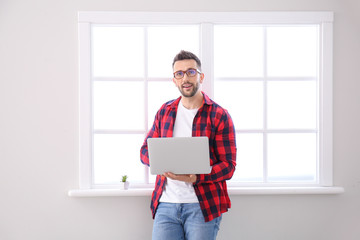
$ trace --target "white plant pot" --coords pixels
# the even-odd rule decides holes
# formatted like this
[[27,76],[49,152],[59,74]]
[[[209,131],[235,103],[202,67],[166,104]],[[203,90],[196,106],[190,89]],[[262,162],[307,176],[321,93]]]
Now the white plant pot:
[[129,182],[120,182],[120,189],[125,190],[127,190],[129,187]]

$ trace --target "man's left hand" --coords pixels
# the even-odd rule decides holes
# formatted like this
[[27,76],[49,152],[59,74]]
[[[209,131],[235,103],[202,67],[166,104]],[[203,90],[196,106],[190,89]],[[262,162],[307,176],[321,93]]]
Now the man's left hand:
[[173,180],[176,180],[185,182],[192,183],[196,182],[197,178],[195,174],[176,174],[169,172],[165,173],[162,175]]

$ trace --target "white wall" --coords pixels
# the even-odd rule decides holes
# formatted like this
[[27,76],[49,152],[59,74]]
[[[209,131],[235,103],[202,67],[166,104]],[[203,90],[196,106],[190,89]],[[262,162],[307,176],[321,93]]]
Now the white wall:
[[150,239],[152,223],[149,207],[150,197],[129,197],[73,198],[67,197],[67,191],[78,187],[78,127],[77,11],[98,10],[137,11],[327,11],[335,11],[334,36],[334,171],[335,185],[345,187],[345,193],[340,195],[314,195],[232,196],[233,207],[224,216],[218,239],[275,240],[323,240],[351,240],[360,239],[360,150],[358,137],[360,133],[360,81],[359,77],[360,35],[360,8],[358,0],[189,0],[178,1],[170,0],[104,0],[100,1],[90,0],[0,0],[0,195],[0,240],[44,240],[53,239],[80,240]]

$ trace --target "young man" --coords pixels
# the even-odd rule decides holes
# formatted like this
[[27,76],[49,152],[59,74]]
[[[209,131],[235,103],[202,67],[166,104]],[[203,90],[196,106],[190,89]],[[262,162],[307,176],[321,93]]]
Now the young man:
[[190,52],[182,51],[174,57],[173,70],[174,74],[173,81],[182,95],[178,99],[170,101],[164,104],[157,113],[153,125],[144,142],[140,152],[142,164],[149,165],[147,138],[205,136],[209,138],[210,161],[212,169],[210,174],[177,175],[169,172],[157,176],[151,203],[151,209],[154,217],[153,240],[168,239],[208,240],[215,239],[221,222],[222,213],[226,212],[231,205],[227,190],[226,180],[230,179],[235,171],[236,161],[236,153],[235,132],[232,120],[228,112],[210,99],[200,88],[204,80],[204,75],[201,71],[201,63],[197,56]]

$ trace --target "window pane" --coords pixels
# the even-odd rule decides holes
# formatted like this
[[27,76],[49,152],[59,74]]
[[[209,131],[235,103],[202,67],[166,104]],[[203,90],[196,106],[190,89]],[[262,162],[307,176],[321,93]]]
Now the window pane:
[[182,50],[190,51],[199,56],[199,25],[191,25],[187,26],[174,26],[148,27],[148,77],[172,77],[172,65],[173,59],[177,53],[178,53]]
[[94,180],[95,184],[115,184],[119,183],[122,175],[128,175],[130,183],[137,183],[144,182],[144,176],[145,170],[143,165],[140,160],[139,151],[144,138],[143,134],[124,135],[110,134],[94,134]]
[[316,129],[317,107],[316,81],[301,81],[292,82],[272,81],[268,83],[268,127],[273,129],[296,128],[305,129]]
[[231,81],[215,81],[214,90],[215,101],[219,103],[223,107],[228,110],[233,120],[236,129],[258,129],[263,127],[263,82],[257,82],[243,81],[239,82]]
[[287,134],[268,134],[268,141],[268,181],[277,182],[281,181],[285,182],[302,181],[316,181],[317,157],[317,150],[316,134],[308,133],[289,133]]
[[264,50],[263,27],[245,26],[219,26],[215,26],[214,31],[214,58],[215,70],[214,68],[215,77],[258,77],[263,76],[263,57],[264,55],[263,48]]
[[97,129],[130,130],[144,130],[144,97],[143,82],[114,82],[108,81],[102,82],[94,82],[94,128]]
[[268,49],[267,57],[267,70],[268,76],[279,77],[285,76],[298,77],[313,77],[317,76],[318,41],[318,30],[317,26],[292,26],[290,27],[282,26],[276,27],[267,27],[267,51]]
[[165,102],[178,98],[180,95],[180,93],[178,89],[172,81],[173,80],[171,80],[164,82],[165,81],[157,82],[149,82],[148,85],[148,91],[149,89],[148,96],[149,96],[148,101],[148,128],[150,129],[152,126],[156,113]]
[[263,139],[262,134],[236,134],[237,150],[237,165],[236,170],[232,179],[232,181],[251,182],[258,182],[263,181]]
[[144,32],[143,28],[137,27],[102,27],[98,26],[92,28],[93,40],[92,44],[93,50],[93,75],[96,77],[144,77]]

